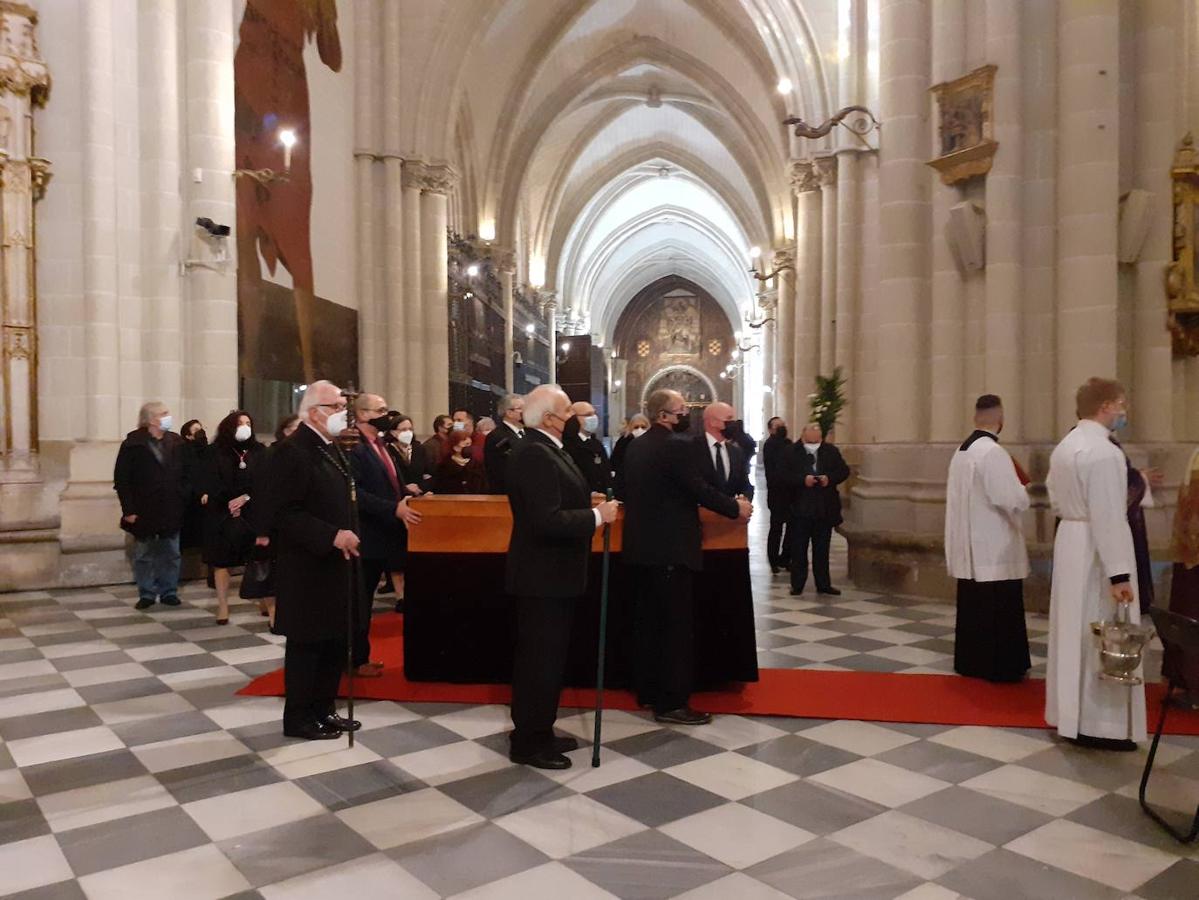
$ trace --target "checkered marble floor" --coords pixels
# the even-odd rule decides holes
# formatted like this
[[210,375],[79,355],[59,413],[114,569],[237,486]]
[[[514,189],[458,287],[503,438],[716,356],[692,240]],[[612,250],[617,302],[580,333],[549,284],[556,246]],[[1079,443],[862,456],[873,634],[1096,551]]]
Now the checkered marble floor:
[[[570,898],[977,898],[1193,898],[1199,895],[1199,848],[1180,847],[1141,813],[1134,797],[1145,753],[1114,755],[1078,750],[1044,731],[724,716],[705,728],[662,728],[644,715],[605,714],[603,766],[592,770],[584,748],[566,773],[546,773],[510,765],[506,758],[507,709],[499,706],[363,703],[356,710],[365,725],[357,744],[289,741],[280,735],[281,700],[233,695],[248,678],[279,666],[283,647],[250,605],[235,605],[230,626],[214,626],[212,592],[189,584],[182,608],[135,612],[132,587],[2,595],[0,608],[0,894],[44,898],[371,897]],[[762,663],[943,672],[953,608],[848,591],[833,605],[811,595],[790,599],[782,576],[772,580],[754,551]],[[1151,797],[1184,820],[1199,801],[1199,738],[1172,737],[1162,744]],[[558,722],[562,732],[590,738],[592,715],[572,711]]]

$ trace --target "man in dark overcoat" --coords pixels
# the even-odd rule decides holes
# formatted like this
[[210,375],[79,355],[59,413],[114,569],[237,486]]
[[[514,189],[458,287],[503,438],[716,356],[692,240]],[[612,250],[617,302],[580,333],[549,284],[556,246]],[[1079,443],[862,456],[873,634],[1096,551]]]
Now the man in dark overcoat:
[[805,426],[798,442],[792,446],[784,464],[783,479],[789,489],[791,507],[788,527],[791,559],[791,595],[798,595],[803,592],[808,573],[808,548],[810,543],[813,574],[818,594],[838,596],[841,592],[832,585],[830,573],[830,550],[832,530],[842,522],[841,501],[837,486],[849,478],[850,471],[838,448],[825,440],[822,425],[813,421]]

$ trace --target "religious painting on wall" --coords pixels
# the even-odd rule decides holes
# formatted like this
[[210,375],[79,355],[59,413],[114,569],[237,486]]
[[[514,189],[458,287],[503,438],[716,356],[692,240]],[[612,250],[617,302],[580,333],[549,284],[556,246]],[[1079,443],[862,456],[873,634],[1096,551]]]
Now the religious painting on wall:
[[1172,260],[1167,270],[1166,283],[1168,326],[1171,332],[1173,353],[1177,356],[1199,356],[1199,151],[1191,134],[1186,134],[1178,148],[1171,171],[1174,219],[1172,233]]
[[700,317],[697,297],[677,290],[662,298],[662,306],[657,332],[660,353],[675,359],[693,359],[699,357]]
[[996,66],[988,64],[960,78],[934,86],[931,90],[936,100],[939,126],[939,156],[927,164],[939,171],[944,184],[951,185],[989,173],[998,144],[993,138],[993,86]]
[[[325,267],[337,275],[319,289],[314,252],[345,255],[345,245],[332,246],[313,230],[343,226],[337,210],[314,203],[314,179],[341,174],[313,164],[315,153],[340,137],[341,122],[322,111],[343,101],[338,95],[329,96],[322,80],[321,115],[315,115],[314,67],[337,77],[333,90],[352,92],[351,80],[343,71],[344,27],[339,29],[338,0],[297,0],[293,2],[245,0],[234,61],[236,184],[236,235],[238,254],[238,353],[244,395],[260,396],[271,384],[301,384],[323,377],[345,385],[358,378],[358,313],[346,304],[354,299],[340,270],[348,268],[340,258]],[[317,289],[334,291],[333,296],[321,297]],[[346,186],[337,184],[334,191],[341,194]]]

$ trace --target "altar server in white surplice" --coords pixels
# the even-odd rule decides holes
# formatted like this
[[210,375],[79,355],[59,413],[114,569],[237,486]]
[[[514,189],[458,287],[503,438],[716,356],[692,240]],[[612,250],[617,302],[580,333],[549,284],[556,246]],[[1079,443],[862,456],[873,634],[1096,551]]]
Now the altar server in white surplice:
[[1113,619],[1118,602],[1127,604],[1130,621],[1139,623],[1140,615],[1135,599],[1136,575],[1134,547],[1127,519],[1127,471],[1122,451],[1110,441],[1111,432],[1126,420],[1125,390],[1118,382],[1093,377],[1077,391],[1078,424],[1052,452],[1047,484],[1051,502],[1059,519],[1054,548],[1045,721],[1057,727],[1059,734],[1082,745],[1115,750],[1131,750],[1147,736],[1144,686],[1133,687],[1132,737],[1129,741],[1128,686],[1099,679],[1099,656],[1090,628],[1092,621]]
[[1020,516],[1029,508],[1030,499],[1013,460],[998,442],[1003,425],[1003,410],[1000,398],[989,393],[975,401],[974,431],[953,456],[948,474],[945,537],[947,570],[957,581],[957,596],[954,670],[960,674],[998,682],[1021,681],[1031,664],[1023,604],[1023,580],[1030,570]]

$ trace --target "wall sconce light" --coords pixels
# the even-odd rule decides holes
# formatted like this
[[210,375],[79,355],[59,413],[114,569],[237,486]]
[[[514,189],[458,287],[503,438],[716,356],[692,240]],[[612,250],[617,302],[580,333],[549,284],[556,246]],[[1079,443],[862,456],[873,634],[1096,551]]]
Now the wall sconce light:
[[495,219],[483,219],[479,225],[479,238],[489,242],[495,240],[496,228]]
[[525,325],[524,332],[530,337],[534,336],[535,332],[535,324],[531,322]]
[[472,264],[467,267],[466,272],[467,276],[473,278],[478,276],[479,272],[479,268],[477,264]]
[[232,174],[234,178],[247,177],[252,179],[262,186],[268,186],[273,183],[290,181],[290,167],[292,150],[298,141],[295,131],[289,128],[279,129],[278,140],[284,151],[284,167],[282,171],[276,171],[270,168],[254,169],[235,169]]

